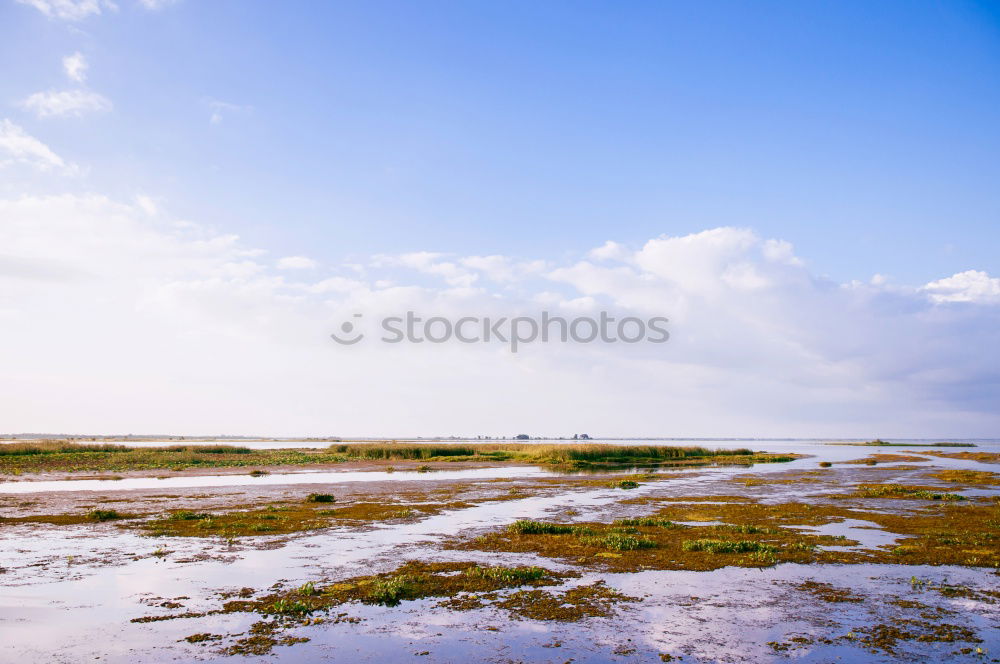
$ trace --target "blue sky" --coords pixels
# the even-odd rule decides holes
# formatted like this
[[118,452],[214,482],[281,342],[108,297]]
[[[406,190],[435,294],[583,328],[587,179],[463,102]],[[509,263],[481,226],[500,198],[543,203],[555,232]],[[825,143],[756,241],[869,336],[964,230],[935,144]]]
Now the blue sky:
[[[220,0],[0,0],[0,367],[0,430],[314,435],[551,434],[694,436],[1000,436],[1000,4],[966,2],[260,2]],[[528,347],[516,354],[495,346],[428,348],[335,347],[328,334],[359,311],[369,320],[410,310],[450,316],[536,314],[541,308],[565,315],[668,316],[671,342],[655,347]]]
[[[920,282],[968,268],[997,272],[1000,235],[1000,15],[995,4],[957,2],[703,3],[392,3],[266,3],[184,0],[151,11],[132,3],[70,23],[48,17],[27,4],[4,2],[0,9],[0,94],[19,123],[91,171],[80,185],[123,194],[149,190],[169,201],[172,211],[288,253],[312,252],[327,260],[380,251],[496,252],[529,255],[581,251],[610,239],[635,245],[661,233],[680,234],[717,226],[746,226],[792,242],[816,272],[844,280],[882,273],[904,282]],[[89,64],[88,86],[114,101],[114,112],[70,121],[40,121],[15,105],[30,92],[63,84],[62,55],[83,52]],[[210,124],[213,100],[242,108],[221,111],[222,122]]]

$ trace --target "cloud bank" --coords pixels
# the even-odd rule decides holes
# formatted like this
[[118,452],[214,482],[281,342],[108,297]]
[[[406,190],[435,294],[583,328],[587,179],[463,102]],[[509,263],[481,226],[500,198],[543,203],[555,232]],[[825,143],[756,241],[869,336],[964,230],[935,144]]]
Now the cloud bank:
[[[0,319],[7,340],[0,352],[6,379],[0,388],[5,428],[14,431],[245,433],[296,435],[565,434],[687,436],[989,436],[997,433],[1000,398],[1000,280],[973,269],[922,285],[898,286],[879,278],[839,284],[816,276],[789,242],[740,228],[716,228],[684,236],[660,236],[633,248],[611,241],[574,259],[491,255],[454,256],[431,252],[375,256],[332,266],[308,256],[273,257],[235,237],[171,216],[145,195],[128,204],[99,195],[64,195],[0,199]],[[356,312],[369,321],[407,311],[444,316],[597,313],[670,317],[670,343],[659,345],[527,345],[515,356],[503,345],[336,345],[327,336]],[[0,125],[0,148],[19,159],[55,168],[60,162],[8,124]]]

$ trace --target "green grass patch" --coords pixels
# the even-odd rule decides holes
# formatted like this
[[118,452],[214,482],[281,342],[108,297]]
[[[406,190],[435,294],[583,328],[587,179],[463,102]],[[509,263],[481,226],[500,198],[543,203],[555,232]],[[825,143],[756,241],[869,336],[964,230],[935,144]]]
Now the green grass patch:
[[706,552],[714,554],[746,553],[757,552],[773,554],[776,550],[775,546],[768,544],[750,540],[697,539],[684,541],[682,547],[684,551],[699,552]]

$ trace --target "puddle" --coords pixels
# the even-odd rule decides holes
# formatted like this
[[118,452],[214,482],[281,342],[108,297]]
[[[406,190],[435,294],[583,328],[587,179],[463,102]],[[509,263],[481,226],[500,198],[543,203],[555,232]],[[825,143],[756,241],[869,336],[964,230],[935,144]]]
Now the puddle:
[[815,526],[801,525],[793,525],[788,528],[805,531],[816,535],[841,536],[849,540],[857,541],[858,545],[842,546],[824,546],[819,548],[830,551],[849,551],[861,549],[873,549],[896,544],[900,540],[909,536],[887,532],[873,522],[855,519],[846,519],[842,521]]

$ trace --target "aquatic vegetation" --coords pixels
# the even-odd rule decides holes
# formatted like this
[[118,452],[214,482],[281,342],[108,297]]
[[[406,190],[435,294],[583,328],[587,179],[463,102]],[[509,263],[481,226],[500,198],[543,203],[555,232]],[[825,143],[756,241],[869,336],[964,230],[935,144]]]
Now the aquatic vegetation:
[[602,537],[589,536],[582,539],[587,543],[615,551],[629,551],[648,548],[655,548],[657,545],[655,541],[644,538],[638,538],[628,534],[612,532]]
[[323,585],[309,584],[288,591],[275,593],[256,600],[231,600],[223,606],[225,612],[288,613],[304,615],[317,611],[325,611],[349,602],[356,602],[394,606],[404,601],[429,597],[453,597],[460,593],[480,593],[527,585],[547,585],[560,583],[570,575],[557,573],[537,567],[483,567],[473,563],[426,563],[411,561],[390,572],[372,576],[356,577]]
[[901,442],[897,443],[883,441],[879,439],[866,442],[830,442],[825,444],[830,445],[853,446],[898,447],[956,447],[960,448],[977,447],[972,443],[945,442],[925,443],[916,443],[912,442],[906,443]]
[[519,585],[527,582],[540,580],[547,575],[548,571],[542,568],[533,566],[525,567],[505,567],[501,566],[487,567],[474,566],[463,570],[464,575],[474,578],[483,578],[490,581],[502,583],[504,586]]
[[223,636],[209,633],[197,633],[183,638],[189,643],[200,643],[208,641],[214,641],[221,640]]
[[425,515],[467,504],[462,502],[411,504],[389,503],[357,503],[334,509],[322,509],[329,502],[322,500],[278,506],[270,505],[264,508],[213,513],[198,513],[187,510],[179,510],[157,519],[153,519],[135,525],[153,536],[209,537],[218,536],[229,538],[266,534],[286,534],[324,528],[340,523],[357,523],[409,518],[418,515]]
[[523,534],[559,534],[572,532],[574,527],[569,525],[559,525],[536,521],[528,520],[517,520],[508,527],[508,531]]
[[658,465],[669,462],[716,461],[731,463],[751,463],[765,461],[787,461],[797,458],[793,455],[773,455],[756,453],[748,449],[725,450],[691,446],[687,447],[663,446],[626,446],[601,444],[579,445],[570,444],[554,445],[507,443],[473,444],[409,444],[364,443],[331,445],[329,452],[353,459],[390,460],[481,461],[508,461],[535,464],[564,465],[574,467],[584,467],[597,465],[618,466]]
[[[504,529],[469,540],[456,540],[449,544],[450,548],[495,551],[522,552],[563,559],[578,565],[596,565],[619,571],[633,571],[637,569],[714,569],[730,564],[755,567],[772,565],[779,561],[812,562],[827,558],[832,554],[817,550],[817,545],[843,543],[835,537],[804,534],[790,529],[751,523],[696,526],[675,524],[672,515],[620,519],[612,523],[559,524],[529,521],[517,522]],[[748,553],[737,560],[703,555],[711,552]],[[700,520],[701,515],[685,513],[682,520]],[[708,511],[716,506],[699,505],[696,509]],[[795,512],[810,512],[807,506]],[[807,520],[796,516],[795,521]],[[732,534],[743,535],[733,539]],[[818,513],[815,517],[824,520]]]
[[328,494],[310,493],[307,497],[307,502],[316,503],[332,503],[336,502],[336,498],[332,495]]
[[637,488],[641,485],[639,483],[632,480],[620,480],[613,485],[617,488],[624,489],[632,489]]
[[1000,485],[1000,474],[986,471],[979,471],[955,469],[946,469],[925,474],[924,477],[932,478],[951,483],[961,484],[982,485]]
[[87,515],[89,520],[101,522],[123,518],[116,510],[104,510],[96,509],[91,511]]
[[313,611],[311,607],[300,601],[292,601],[284,599],[280,599],[273,603],[267,613],[286,615],[302,616],[307,615]]
[[849,589],[836,587],[828,583],[820,582],[809,580],[796,585],[795,588],[808,593],[824,602],[831,603],[860,603],[864,601],[864,597],[854,593]]
[[828,468],[832,466],[832,462],[826,461],[822,461],[824,462],[819,462],[819,466],[824,468]]
[[901,498],[927,500],[961,501],[967,499],[959,494],[936,492],[933,488],[908,486],[896,484],[864,484],[859,485],[854,495],[865,498]]
[[221,445],[189,445],[154,447],[133,447],[111,444],[82,444],[60,441],[43,441],[35,443],[0,444],[0,473],[16,475],[41,472],[105,472],[168,469],[178,471],[189,468],[259,467],[291,465],[340,463],[343,459],[319,450],[301,450],[285,449],[261,450]]
[[[511,443],[473,444],[415,444],[379,443],[336,444],[326,449],[259,449],[222,445],[184,445],[157,447],[133,447],[111,444],[81,444],[63,441],[36,442],[0,445],[0,473],[111,471],[168,469],[176,471],[192,468],[251,467],[263,472],[263,468],[287,465],[336,464],[350,461],[468,461],[494,463],[522,463],[580,468],[592,467],[727,464],[745,464],[791,461],[797,456],[756,453],[749,449],[715,450],[701,447],[590,445],[550,445]],[[417,470],[431,470],[426,464]]]
[[983,642],[970,627],[914,618],[896,620],[891,624],[882,623],[853,630],[852,638],[857,640],[862,647],[895,655],[901,641],[915,641],[923,643],[941,642],[946,643],[963,642],[976,644]]
[[1000,464],[1000,453],[980,452],[951,452],[949,453],[937,451],[928,451],[923,453],[940,458],[951,459],[971,460],[983,463]]
[[875,465],[879,463],[919,462],[929,462],[928,458],[906,454],[871,454],[867,457],[848,461],[837,462],[847,464],[858,464]]
[[166,518],[172,521],[187,521],[208,519],[212,516],[207,513],[198,513],[188,510],[180,510],[173,512]]
[[[224,650],[226,654],[267,654],[275,645],[288,645],[306,640],[282,635],[283,630],[301,625],[359,621],[344,612],[332,614],[336,608],[353,602],[390,606],[417,599],[435,597],[445,598],[438,606],[460,611],[480,608],[488,602],[515,618],[572,622],[588,617],[605,617],[611,615],[617,603],[640,601],[611,589],[602,581],[557,592],[542,590],[520,590],[504,595],[496,592],[526,586],[534,587],[563,584],[573,573],[558,573],[538,567],[481,566],[470,562],[429,563],[410,561],[388,573],[324,582],[310,582],[293,589],[276,591],[257,599],[250,599],[253,593],[250,588],[239,592],[240,599],[227,600],[220,609],[204,614],[176,614],[172,616],[153,616],[133,620],[144,621],[237,612],[258,614],[266,618],[251,626],[249,633]],[[215,641],[214,635],[193,635],[192,643]]]
[[613,522],[614,526],[652,526],[666,528],[680,528],[685,527],[667,520],[651,517],[641,517],[637,518],[628,518],[618,519]]
[[314,582],[311,581],[304,584],[297,589],[297,593],[307,596],[312,596],[318,594]]
[[639,598],[628,596],[607,587],[603,580],[589,585],[575,587],[563,592],[555,592],[543,590],[523,590],[512,593],[494,605],[507,611],[515,618],[525,618],[536,620],[567,622],[576,622],[587,617],[607,617],[612,615],[615,605],[622,602],[638,602]]
[[120,513],[114,510],[92,510],[86,513],[40,514],[17,517],[0,517],[0,525],[11,524],[42,524],[63,526],[99,523],[115,520],[127,520],[136,519],[139,515],[133,514]]
[[[643,569],[673,569],[710,570],[730,564],[741,566],[761,566],[785,562],[808,563],[847,563],[880,562],[911,565],[951,564],[975,567],[1000,567],[1000,506],[962,501],[935,501],[921,509],[898,513],[806,503],[763,504],[752,502],[705,503],[695,498],[693,503],[670,503],[651,516],[611,524],[527,522],[466,540],[456,539],[448,547],[458,549],[531,553],[559,559],[578,565],[603,567],[616,571]],[[869,521],[890,532],[906,537],[902,544],[867,549],[858,547],[843,550],[844,544],[857,544],[840,537],[799,532],[795,527],[833,523],[846,519]],[[624,536],[632,536],[656,543],[652,546],[608,553],[601,538],[617,531]],[[724,521],[733,523],[662,527],[648,523],[675,522]],[[728,556],[704,555],[712,551],[745,554],[734,561]],[[633,528],[633,533],[622,532],[621,528]]]
[[418,594],[416,579],[412,580],[405,573],[400,575],[384,579],[377,579],[371,585],[367,595],[363,600],[370,603],[381,604],[388,606],[395,606],[405,599],[414,599]]
[[727,553],[767,552],[772,553],[777,549],[772,545],[750,540],[735,540],[700,539],[683,541],[682,548],[686,551],[703,551],[714,554]]
[[782,533],[779,529],[749,524],[720,524],[712,527],[716,530],[727,531],[727,532],[747,534],[759,534],[776,535]]

